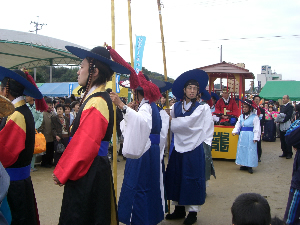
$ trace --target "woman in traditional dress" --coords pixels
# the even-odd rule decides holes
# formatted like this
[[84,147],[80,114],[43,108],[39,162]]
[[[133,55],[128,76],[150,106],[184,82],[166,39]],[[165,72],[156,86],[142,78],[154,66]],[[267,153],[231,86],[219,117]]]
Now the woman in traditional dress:
[[268,111],[265,111],[265,120],[264,129],[264,133],[262,137],[263,142],[264,141],[275,142],[276,140],[276,129],[275,118],[277,117],[278,113],[279,112],[273,111],[273,105],[269,106]]
[[239,134],[238,147],[237,145],[236,164],[241,165],[240,170],[247,170],[250,174],[254,173],[252,167],[258,167],[257,143],[260,139],[260,122],[258,117],[253,111],[254,108],[258,110],[257,106],[251,100],[247,99],[243,103],[243,114],[240,115],[234,129],[233,128],[232,135]]
[[111,99],[105,89],[106,83],[110,79],[114,71],[123,74],[130,73],[127,69],[110,59],[110,53],[105,47],[96,47],[89,51],[66,45],[66,49],[83,60],[78,71],[78,82],[85,90],[79,111],[75,119],[71,132],[71,139],[68,145],[55,168],[53,176],[55,184],[61,185],[65,185],[59,222],[59,224],[106,224],[118,224],[115,195],[113,185],[111,167],[110,162],[107,155],[108,151],[109,142],[111,138],[113,129],[113,108]]

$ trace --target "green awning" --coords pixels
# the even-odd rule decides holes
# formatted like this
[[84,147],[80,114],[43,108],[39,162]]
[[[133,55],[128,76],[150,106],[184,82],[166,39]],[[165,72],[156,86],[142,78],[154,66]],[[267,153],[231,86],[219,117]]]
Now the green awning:
[[267,81],[263,88],[262,89],[259,95],[263,98],[269,100],[273,100],[277,101],[278,99],[282,99],[283,95],[288,95],[291,101],[300,101],[300,81]]
[[42,86],[44,83],[36,83],[36,84],[38,88]]

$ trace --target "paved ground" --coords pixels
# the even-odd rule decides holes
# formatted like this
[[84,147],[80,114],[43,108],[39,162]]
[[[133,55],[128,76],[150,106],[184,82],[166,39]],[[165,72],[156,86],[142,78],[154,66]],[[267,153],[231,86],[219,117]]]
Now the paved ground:
[[[259,193],[266,197],[271,207],[272,217],[277,216],[283,218],[287,202],[292,170],[293,159],[287,159],[278,157],[282,153],[280,149],[280,142],[278,138],[276,142],[262,142],[262,148],[263,150],[262,161],[256,169],[255,167],[252,175],[245,171],[240,171],[238,166],[233,161],[225,160],[214,160],[214,163],[216,171],[217,179],[212,178],[209,183],[206,202],[201,208],[201,212],[198,213],[198,220],[196,224],[202,224],[209,225],[218,224],[222,225],[231,224],[231,213],[230,209],[234,200],[240,193],[251,192]],[[44,225],[53,225],[58,223],[63,191],[63,187],[59,187],[53,184],[51,176],[53,169],[44,168],[37,166],[38,171],[31,173],[37,200],[41,224]],[[120,192],[123,176],[125,162],[120,156],[118,166],[118,197]],[[160,225],[182,224],[184,220],[170,221],[163,220]],[[173,211],[173,206],[170,210]]]

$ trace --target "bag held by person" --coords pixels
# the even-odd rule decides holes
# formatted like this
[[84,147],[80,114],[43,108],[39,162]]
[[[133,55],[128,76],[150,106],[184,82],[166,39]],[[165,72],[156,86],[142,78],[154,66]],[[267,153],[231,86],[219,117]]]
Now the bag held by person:
[[45,137],[42,133],[38,133],[36,129],[35,131],[36,131],[35,135],[35,139],[34,154],[38,154],[46,151],[46,141]]
[[59,153],[63,153],[65,149],[64,145],[60,142],[57,144],[57,147],[56,152]]

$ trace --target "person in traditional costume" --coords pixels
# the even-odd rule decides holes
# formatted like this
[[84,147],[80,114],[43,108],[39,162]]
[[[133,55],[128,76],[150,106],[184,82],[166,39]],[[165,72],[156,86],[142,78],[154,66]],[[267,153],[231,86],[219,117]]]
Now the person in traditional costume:
[[258,109],[257,105],[247,98],[243,103],[243,114],[240,115],[234,129],[233,128],[232,135],[239,134],[236,157],[236,164],[241,166],[239,170],[248,170],[249,174],[253,174],[253,167],[258,167],[257,145],[257,141],[260,140],[260,122],[258,117],[254,111],[253,113],[253,109]]
[[[11,212],[7,201],[7,193],[9,188],[10,182],[10,178],[8,174],[0,161],[0,212],[0,224],[3,225],[7,225],[11,224],[11,220],[12,220],[11,216]],[[0,118],[6,117],[12,114],[15,110],[14,106],[10,100],[5,97],[1,95],[0,96]]]
[[215,105],[215,110],[213,114],[220,116],[220,124],[223,125],[229,125],[229,126],[235,123],[236,121],[236,119],[239,115],[238,107],[234,99],[232,98],[230,98],[228,90],[225,87],[222,92],[222,98],[218,100],[216,104]]
[[294,160],[292,176],[291,184],[289,194],[287,205],[284,217],[284,221],[289,225],[293,225],[300,224],[300,120],[296,120],[290,127],[286,132],[285,137],[287,145],[293,146],[293,147],[296,152]]
[[35,137],[35,125],[32,113],[26,104],[24,97],[25,94],[36,99],[36,108],[42,111],[46,110],[47,106],[43,99],[43,96],[36,86],[33,79],[29,74],[25,75],[25,73],[20,70],[12,71],[0,66],[0,74],[1,86],[0,95],[5,96],[14,104],[15,112],[9,116],[2,119],[0,126],[0,143],[1,149],[0,160],[10,177],[10,186],[8,192],[7,198],[12,217],[12,224],[30,224],[32,225],[39,224],[39,220],[34,191],[30,175],[30,166],[34,151]]
[[265,120],[264,129],[264,133],[262,137],[262,139],[263,141],[274,142],[276,141],[276,128],[275,119],[277,118],[278,112],[274,111],[273,112],[273,108],[272,104],[266,112],[265,110]]
[[83,60],[78,71],[78,82],[84,89],[84,94],[79,111],[74,121],[71,132],[71,140],[57,164],[53,173],[54,183],[61,186],[65,184],[60,216],[59,220],[59,224],[118,224],[117,210],[110,162],[107,155],[109,144],[113,130],[113,106],[109,94],[105,91],[106,82],[110,80],[114,72],[125,74],[130,73],[127,69],[117,63],[112,61],[110,53],[105,47],[96,47],[89,51],[79,48],[71,46],[66,46],[66,49]]
[[[174,104],[171,110],[170,114],[172,118],[171,123],[171,130],[173,134],[172,142],[174,143],[170,148],[169,162],[166,171],[166,196],[168,200],[172,200],[176,210],[171,214],[166,215],[166,220],[185,218],[184,224],[194,224],[197,220],[197,214],[200,210],[200,206],[205,202],[206,191],[205,176],[205,155],[203,145],[203,141],[210,146],[213,138],[214,126],[209,106],[206,104],[201,105],[196,99],[197,95],[203,92],[208,82],[208,76],[204,71],[197,69],[193,69],[182,74],[173,82],[172,92],[179,101]],[[185,219],[186,211],[190,213]]]
[[[163,202],[161,191],[163,190],[162,175],[162,169],[160,157],[160,135],[162,124],[158,108],[154,101],[159,99],[161,94],[157,86],[143,75],[142,71],[137,75],[134,69],[123,59],[118,54],[113,54],[112,57],[115,61],[126,67],[131,71],[130,76],[130,87],[135,94],[135,99],[137,103],[132,102],[125,105],[115,93],[111,92],[110,96],[115,105],[123,111],[124,118],[121,124],[121,128],[124,139],[122,154],[127,158],[124,173],[124,177],[118,204],[118,214],[120,222],[127,224],[137,225],[150,224],[157,224],[164,219]],[[135,112],[135,105],[139,106]]]

